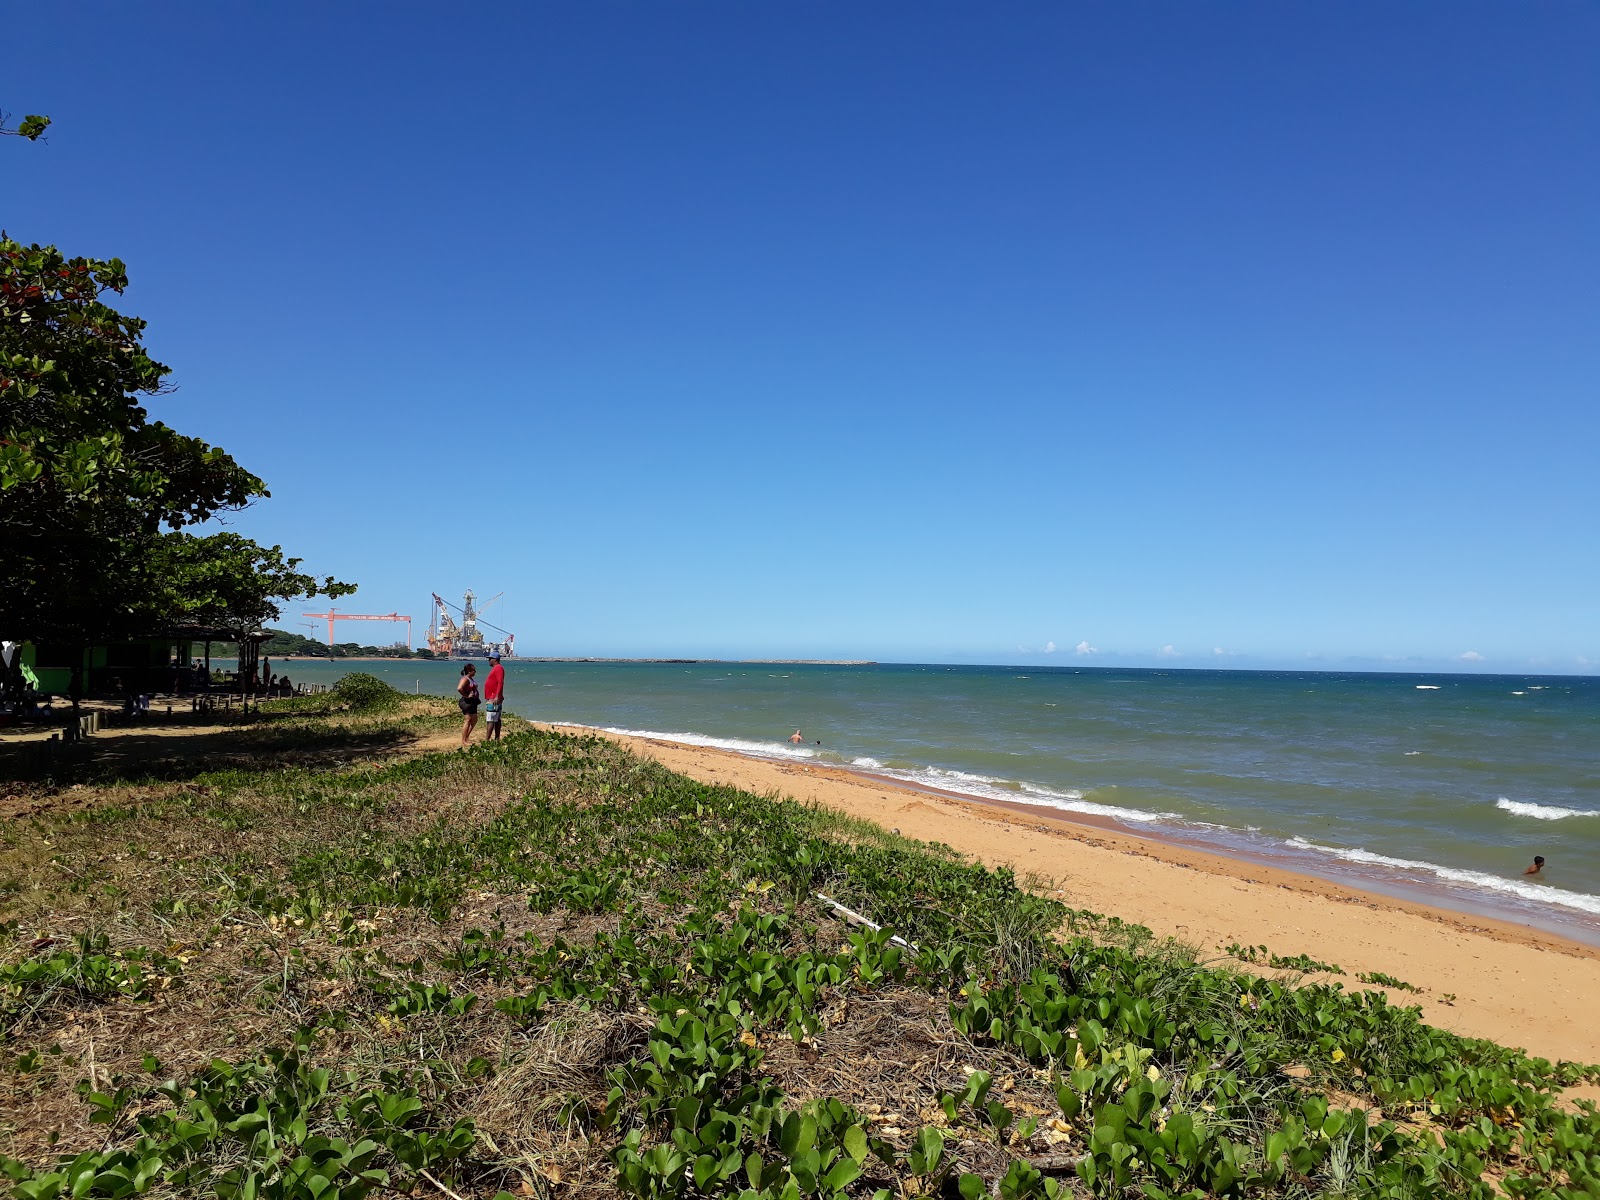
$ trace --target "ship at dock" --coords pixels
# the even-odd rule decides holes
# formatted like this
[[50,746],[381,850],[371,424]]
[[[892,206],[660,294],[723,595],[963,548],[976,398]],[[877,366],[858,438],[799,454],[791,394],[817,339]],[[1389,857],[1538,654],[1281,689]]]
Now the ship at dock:
[[[515,635],[484,620],[483,615],[505,594],[501,592],[480,607],[474,592],[468,588],[460,606],[453,605],[437,593],[432,594],[433,610],[427,635],[427,645],[436,657],[450,659],[481,659],[497,653],[505,658],[513,658]],[[500,640],[485,634],[479,625],[500,635]],[[451,609],[461,615],[458,623]]]

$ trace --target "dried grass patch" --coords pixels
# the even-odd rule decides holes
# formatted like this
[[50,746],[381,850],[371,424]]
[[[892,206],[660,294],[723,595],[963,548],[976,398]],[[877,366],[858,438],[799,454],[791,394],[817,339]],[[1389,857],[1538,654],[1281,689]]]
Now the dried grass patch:
[[960,1093],[972,1071],[988,1071],[994,1079],[991,1095],[1016,1113],[1019,1120],[1029,1116],[1048,1117],[1058,1110],[1049,1077],[1004,1046],[974,1044],[950,1025],[946,999],[913,989],[894,989],[847,998],[825,1014],[827,1028],[799,1045],[782,1033],[761,1042],[767,1054],[761,1069],[771,1075],[793,1104],[832,1096],[861,1110],[871,1133],[904,1150],[924,1124],[947,1128],[948,1148],[965,1169],[992,1178],[1004,1173],[1012,1157],[992,1130],[950,1129],[938,1101],[940,1091]]

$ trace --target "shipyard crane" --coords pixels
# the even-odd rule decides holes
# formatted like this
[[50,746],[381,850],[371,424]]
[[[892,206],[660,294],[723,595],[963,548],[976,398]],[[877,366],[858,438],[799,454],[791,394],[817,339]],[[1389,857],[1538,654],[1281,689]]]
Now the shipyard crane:
[[395,613],[381,615],[340,613],[331,608],[327,613],[315,614],[307,613],[302,615],[310,618],[327,620],[327,640],[330,648],[334,645],[335,621],[368,621],[405,622],[407,627],[407,649],[412,649],[412,616]]

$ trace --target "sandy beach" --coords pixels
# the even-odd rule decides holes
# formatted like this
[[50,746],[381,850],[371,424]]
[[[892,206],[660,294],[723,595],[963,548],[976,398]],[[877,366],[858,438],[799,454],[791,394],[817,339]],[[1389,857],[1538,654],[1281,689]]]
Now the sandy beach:
[[1220,957],[1228,944],[1265,945],[1281,956],[1304,955],[1343,967],[1345,987],[1359,987],[1357,972],[1381,972],[1421,988],[1420,994],[1393,991],[1394,1002],[1418,1004],[1429,1023],[1463,1034],[1496,1039],[1548,1058],[1600,1062],[1600,1026],[1588,1017],[1600,992],[1600,951],[1541,931],[1369,893],[1296,873],[1257,865],[1071,820],[1035,809],[938,795],[838,769],[764,760],[724,750],[604,733],[639,753],[697,779],[824,805],[922,840],[943,842],[989,865],[1003,865],[1041,877],[1041,886],[1075,907],[1120,917]]

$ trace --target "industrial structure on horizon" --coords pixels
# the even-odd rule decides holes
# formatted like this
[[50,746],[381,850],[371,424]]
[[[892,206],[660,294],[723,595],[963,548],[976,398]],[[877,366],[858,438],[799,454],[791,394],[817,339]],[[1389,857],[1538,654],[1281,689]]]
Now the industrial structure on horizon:
[[407,631],[406,644],[408,650],[412,648],[411,616],[393,612],[389,614],[357,614],[340,612],[331,607],[327,613],[305,613],[305,617],[327,621],[327,643],[330,649],[335,645],[335,621],[366,621],[405,622]]
[[[463,605],[458,608],[436,593],[432,596],[433,610],[427,635],[427,646],[437,657],[463,659],[484,658],[495,652],[508,658],[514,656],[514,635],[482,619],[482,614],[505,594],[499,593],[479,609],[474,592],[469,589],[465,592]],[[504,640],[487,639],[478,627],[480,623],[502,635]],[[456,622],[451,613],[453,607],[461,614],[460,624]]]

